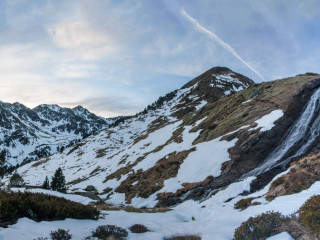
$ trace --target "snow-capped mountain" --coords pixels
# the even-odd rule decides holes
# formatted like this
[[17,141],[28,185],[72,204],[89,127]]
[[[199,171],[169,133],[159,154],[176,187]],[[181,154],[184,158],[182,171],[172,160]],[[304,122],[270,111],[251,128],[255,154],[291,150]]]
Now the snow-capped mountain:
[[12,104],[0,102],[0,129],[1,151],[5,150],[6,165],[13,166],[55,153],[76,141],[78,141],[89,135],[102,129],[113,123],[116,119],[107,119],[97,116],[80,106],[78,106],[72,109],[59,107],[58,105],[40,105],[33,109],[30,109],[19,103]]
[[[139,208],[171,207],[172,211],[157,213],[137,213],[130,211],[105,211],[107,218],[96,221],[66,219],[65,221],[37,223],[25,218],[21,220],[11,229],[1,231],[5,239],[15,238],[30,239],[41,236],[46,238],[49,232],[57,228],[68,228],[76,239],[85,239],[98,225],[113,224],[127,229],[134,224],[139,223],[146,225],[150,231],[142,234],[129,233],[128,239],[163,239],[164,237],[187,234],[199,236],[191,239],[215,240],[232,240],[236,228],[250,217],[270,211],[276,211],[291,217],[276,231],[262,239],[278,234],[267,240],[291,239],[319,239],[297,218],[299,208],[311,197],[320,193],[319,175],[320,157],[319,151],[320,141],[320,75],[309,73],[275,81],[255,84],[249,79],[226,68],[215,67],[194,79],[181,88],[166,95],[147,107],[144,111],[133,116],[114,119],[110,126],[50,156],[44,157],[19,167],[17,171],[30,186],[41,186],[46,176],[53,176],[57,168],[61,167],[66,178],[68,192],[98,198],[123,210],[122,205],[132,205]],[[43,121],[63,122],[70,114],[54,116],[55,106],[45,110],[36,110]],[[63,194],[41,189],[33,189],[29,191],[53,194],[84,203],[91,201],[87,198],[72,194]],[[68,127],[57,127],[53,124],[51,128],[67,131]],[[24,233],[27,227],[36,229],[31,233]],[[3,181],[8,183],[10,174]]]
[[[180,89],[168,94],[149,106],[142,112],[96,134],[91,136],[62,152],[23,166],[17,170],[30,185],[40,185],[45,175],[52,176],[56,168],[61,167],[65,173],[69,191],[80,191],[90,185],[94,185],[101,198],[115,204],[132,204],[138,207],[169,206],[175,205],[189,199],[194,199],[203,201],[234,182],[249,178],[252,189],[257,190],[265,186],[277,174],[287,167],[288,161],[283,160],[310,152],[319,141],[317,137],[310,140],[310,145],[301,151],[301,144],[293,145],[280,154],[284,155],[276,162],[256,173],[252,171],[262,165],[268,156],[279,145],[279,140],[285,137],[307,105],[315,89],[320,86],[319,75],[308,74],[271,82],[256,84],[251,80],[226,68],[217,67],[211,69],[193,80]],[[307,125],[314,122],[312,115]],[[310,134],[304,131],[306,137]],[[318,107],[314,113],[319,112]]]

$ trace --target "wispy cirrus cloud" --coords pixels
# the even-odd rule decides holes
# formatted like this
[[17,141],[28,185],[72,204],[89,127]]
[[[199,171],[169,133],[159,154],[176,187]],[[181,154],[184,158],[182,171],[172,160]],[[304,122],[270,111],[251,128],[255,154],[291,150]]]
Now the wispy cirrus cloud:
[[[44,1],[28,0],[0,1],[0,100],[12,102],[18,101],[31,107],[44,103],[58,103],[71,107],[81,103],[92,111],[107,116],[113,116],[117,114],[131,114],[142,110],[161,95],[180,87],[197,75],[214,66],[226,66],[259,82],[261,78],[238,58],[239,57],[252,67],[268,81],[305,72],[317,72],[320,64],[318,44],[320,40],[319,25],[320,21],[319,0],[294,0],[288,5],[286,1],[272,0],[261,3],[252,0],[223,0],[198,2],[181,0],[158,1],[140,0],[136,1],[67,0]],[[180,13],[181,8],[190,14],[188,18]],[[195,27],[197,31],[190,30],[190,23]],[[212,44],[213,40],[220,44]]]
[[249,64],[241,57],[239,55],[230,45],[221,39],[214,33],[201,25],[198,21],[189,15],[185,10],[181,10],[181,14],[192,24],[194,25],[197,30],[206,35],[210,38],[212,39],[220,45],[238,59],[244,64],[251,70],[260,77],[263,81],[265,80],[260,73]]

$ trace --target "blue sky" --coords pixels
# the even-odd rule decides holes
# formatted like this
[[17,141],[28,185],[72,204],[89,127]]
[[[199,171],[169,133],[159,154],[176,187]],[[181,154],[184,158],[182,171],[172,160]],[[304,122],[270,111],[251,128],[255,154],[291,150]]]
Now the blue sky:
[[[110,0],[2,0],[0,6],[0,100],[7,102],[20,102],[31,108],[43,103],[72,107],[80,104],[95,113],[104,116],[111,116],[133,114],[141,110],[160,96],[180,87],[196,76],[214,66],[226,66],[259,82],[263,81],[254,71],[268,81],[308,72],[319,72],[320,60],[320,0],[270,0],[266,1],[250,0],[138,0],[134,1]],[[203,31],[184,15],[183,11],[205,29],[216,36],[216,39]],[[237,54],[251,69],[222,44],[217,38],[234,50]]]

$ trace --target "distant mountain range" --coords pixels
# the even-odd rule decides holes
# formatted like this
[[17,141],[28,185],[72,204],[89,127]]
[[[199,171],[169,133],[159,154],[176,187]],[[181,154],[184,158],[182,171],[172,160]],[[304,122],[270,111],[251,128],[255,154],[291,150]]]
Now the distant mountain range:
[[59,107],[58,105],[40,105],[33,109],[28,108],[20,103],[13,104],[0,102],[0,142],[1,140],[0,150],[5,151],[6,165],[13,166],[56,153],[65,147],[71,145],[87,136],[97,132],[113,123],[116,119],[108,119],[97,116],[80,106],[71,109]]
[[[93,184],[102,198],[117,204],[128,203],[141,207],[146,206],[171,206],[189,199],[204,200],[220,189],[248,177],[255,177],[250,186],[252,190],[261,189],[277,174],[286,169],[293,158],[303,156],[316,149],[320,142],[320,138],[312,132],[317,126],[318,121],[316,117],[320,111],[315,102],[319,101],[317,95],[313,96],[314,89],[320,86],[319,74],[307,74],[281,80],[256,84],[248,78],[223,67],[215,67],[200,75],[179,89],[159,98],[156,102],[146,107],[144,111],[132,116],[107,119],[96,116],[80,106],[70,109],[52,105],[43,105],[30,109],[18,103],[12,104],[0,103],[0,128],[1,150],[6,150],[6,165],[16,166],[22,163],[27,164],[18,169],[28,183],[35,185],[42,183],[44,175],[52,175],[56,167],[61,167],[65,173],[69,190],[77,191]],[[272,153],[276,156],[274,162],[267,158]],[[301,128],[299,124],[304,124],[309,127]]]

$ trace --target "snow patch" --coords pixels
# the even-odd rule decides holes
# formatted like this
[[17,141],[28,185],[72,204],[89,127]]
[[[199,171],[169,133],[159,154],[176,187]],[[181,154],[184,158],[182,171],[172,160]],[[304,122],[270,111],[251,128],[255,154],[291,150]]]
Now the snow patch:
[[285,232],[281,232],[283,233],[280,233],[271,237],[270,237],[265,240],[295,240],[288,234],[290,233]]
[[281,110],[275,110],[270,113],[264,116],[258,120],[254,121],[259,125],[254,128],[250,129],[253,130],[260,128],[261,128],[260,131],[264,131],[271,130],[274,126],[274,122],[276,121],[284,115],[283,111]]

